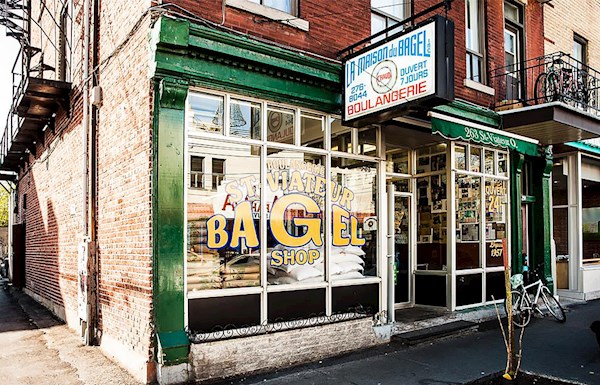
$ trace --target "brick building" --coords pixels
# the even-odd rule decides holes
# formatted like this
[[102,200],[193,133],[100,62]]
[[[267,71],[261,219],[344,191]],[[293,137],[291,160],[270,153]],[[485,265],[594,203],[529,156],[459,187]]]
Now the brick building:
[[[539,264],[551,284],[550,172],[552,161],[546,145],[595,136],[577,122],[555,136],[556,116],[538,116],[535,111],[564,108],[534,92],[540,70],[526,64],[544,56],[543,16],[548,7],[534,1],[422,1],[399,5],[388,1],[341,2],[244,0],[151,2],[102,0],[46,1],[43,5],[21,0],[1,20],[22,43],[12,118],[0,144],[0,167],[14,183],[13,258],[14,281],[142,380],[166,383],[206,381],[286,367],[386,342],[373,334],[373,314],[389,327],[395,309],[417,306],[435,306],[455,311],[483,306],[503,296],[503,257],[512,260],[513,271],[520,271],[527,253],[530,265]],[[406,94],[398,105],[349,117],[350,110],[370,109],[366,86],[383,95],[402,81],[410,84],[393,92]],[[343,91],[354,65],[367,75],[367,80]],[[416,64],[396,64],[389,52],[407,42],[402,55]],[[25,16],[24,28],[14,23],[14,14]],[[389,61],[371,53],[372,48],[387,53]],[[402,21],[406,30],[384,30]]]
[[[600,151],[598,138],[567,143],[555,147],[553,175],[553,233],[556,246],[557,264],[557,285],[560,295],[587,300],[600,297],[600,243],[598,243],[597,217],[595,212],[598,206],[597,195],[600,178],[600,168],[598,162]],[[587,100],[587,105],[576,106],[598,119],[597,107],[598,99],[597,85],[600,65],[598,46],[600,42],[600,32],[591,20],[600,10],[598,3],[579,1],[575,1],[568,4],[564,2],[557,2],[544,13],[545,53],[551,55],[560,52],[568,54],[571,65],[566,65],[573,75],[580,99]]]

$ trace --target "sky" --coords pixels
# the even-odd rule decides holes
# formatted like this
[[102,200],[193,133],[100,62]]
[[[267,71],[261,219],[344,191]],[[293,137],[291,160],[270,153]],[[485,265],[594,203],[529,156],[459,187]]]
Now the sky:
[[0,133],[3,133],[6,125],[6,117],[12,101],[12,77],[11,73],[15,58],[19,49],[19,44],[15,39],[6,37],[6,29],[4,26],[0,26]]

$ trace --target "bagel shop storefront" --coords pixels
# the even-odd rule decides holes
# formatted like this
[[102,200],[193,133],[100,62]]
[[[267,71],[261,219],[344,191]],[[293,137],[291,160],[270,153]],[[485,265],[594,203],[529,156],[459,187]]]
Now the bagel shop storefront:
[[[452,23],[439,16],[393,39],[378,44],[389,44],[387,60],[397,55],[410,70],[376,58],[340,94],[341,66],[304,56],[180,20],[160,18],[154,34],[156,66],[154,224],[156,286],[155,313],[160,370],[200,381],[295,365],[386,342],[373,333],[373,318],[387,324],[386,311],[401,306],[426,305],[454,309],[485,304],[493,281],[502,269],[498,242],[505,237],[514,249],[511,202],[521,202],[513,197],[515,157],[522,150],[510,148],[511,140],[486,142],[472,137],[456,137],[445,129],[452,119],[470,113],[465,126],[483,130],[498,126],[498,121],[453,101],[453,75]],[[348,106],[357,100],[374,100],[367,110],[354,110],[359,116],[347,116]],[[407,108],[418,106],[422,118],[414,119]],[[399,40],[422,47],[399,50]],[[381,78],[373,82],[369,74],[377,65]],[[398,87],[386,92],[395,77]]]
[[[536,140],[499,130],[501,119],[494,111],[468,102],[454,99],[453,43],[445,44],[447,38],[453,41],[453,27],[450,21],[437,17],[349,55],[344,60],[344,123],[355,128],[375,124],[381,129],[382,158],[381,168],[385,169],[386,190],[378,227],[387,234],[380,265],[385,267],[382,278],[386,310],[417,306],[432,306],[458,310],[485,305],[504,298],[504,261],[510,261],[514,272],[522,271],[524,259],[550,266],[550,240],[548,158]],[[533,244],[534,237],[548,242]]]

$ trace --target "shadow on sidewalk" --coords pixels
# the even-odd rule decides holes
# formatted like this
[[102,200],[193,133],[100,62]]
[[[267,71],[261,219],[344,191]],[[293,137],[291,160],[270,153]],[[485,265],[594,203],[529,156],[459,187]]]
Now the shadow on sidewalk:
[[39,328],[50,327],[65,324],[56,318],[53,314],[30,297],[18,290],[2,282],[0,286],[0,333],[25,330],[33,330]]

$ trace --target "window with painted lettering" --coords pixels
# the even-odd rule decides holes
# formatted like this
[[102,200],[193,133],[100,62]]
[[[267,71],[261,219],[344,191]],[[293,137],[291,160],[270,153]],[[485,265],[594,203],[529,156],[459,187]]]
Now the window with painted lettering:
[[325,164],[325,156],[313,155],[293,150],[281,150],[269,148],[267,152],[266,199],[266,208],[268,213],[267,258],[268,283],[272,285],[291,284],[304,284],[324,281],[325,272],[324,215],[326,189]]
[[260,147],[238,143],[229,143],[221,141],[193,139],[189,141],[188,149],[192,160],[202,157],[205,167],[201,180],[201,189],[193,188],[196,179],[190,179],[187,206],[187,267],[186,282],[188,291],[215,289],[260,286],[260,198],[261,194],[260,175]]
[[189,92],[186,116],[187,143],[186,160],[186,238],[185,271],[188,307],[188,324],[192,333],[209,334],[227,330],[219,339],[236,336],[228,331],[253,326],[258,334],[263,326],[291,321],[300,323],[317,318],[328,322],[335,313],[374,313],[379,311],[378,233],[378,153],[381,134],[378,127],[351,128],[342,126],[339,118],[317,111],[278,102],[206,90]]
[[332,232],[331,239],[331,277],[332,281],[359,279],[368,276],[377,276],[377,232],[379,223],[377,213],[377,167],[375,163],[365,161],[332,157],[330,194],[332,207],[331,214]]
[[468,144],[453,143],[455,163],[454,174],[455,237],[456,297],[456,306],[470,306],[491,301],[503,299],[505,295],[503,281],[504,257],[508,258],[509,246],[506,242],[508,238],[507,234],[509,191],[509,179],[506,174],[508,166],[508,153],[499,149]]

